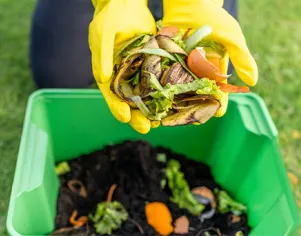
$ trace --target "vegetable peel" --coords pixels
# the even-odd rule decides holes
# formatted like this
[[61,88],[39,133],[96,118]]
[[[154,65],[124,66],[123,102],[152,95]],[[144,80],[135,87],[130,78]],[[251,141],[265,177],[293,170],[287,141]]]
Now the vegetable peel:
[[172,219],[171,213],[166,205],[160,202],[150,202],[152,203],[148,203],[145,207],[145,212],[148,224],[154,228],[156,232],[163,236],[171,234],[173,232]]

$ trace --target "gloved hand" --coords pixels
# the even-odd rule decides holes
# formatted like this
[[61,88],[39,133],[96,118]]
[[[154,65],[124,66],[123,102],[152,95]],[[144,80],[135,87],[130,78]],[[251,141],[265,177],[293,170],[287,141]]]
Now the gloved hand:
[[[256,85],[258,78],[258,71],[256,63],[249,51],[242,31],[238,23],[226,10],[222,8],[223,0],[163,0],[164,12],[163,25],[172,25],[181,28],[198,28],[206,24],[211,26],[213,31],[212,35],[207,39],[211,39],[221,44],[225,47],[228,53],[221,62],[221,71],[226,74],[227,72],[229,57],[238,75],[243,82],[250,86]],[[217,117],[223,116],[226,111],[228,103],[228,93],[223,93],[222,105],[216,114]],[[226,79],[224,82],[227,83]]]
[[112,113],[118,121],[125,123],[129,123],[137,131],[144,134],[149,132],[151,127],[156,127],[161,123],[157,122],[152,122],[145,117],[139,110],[131,110],[130,106],[119,98],[110,90],[110,86],[113,69],[113,58],[114,48],[118,48],[124,42],[132,38],[137,34],[146,33],[156,33],[156,25],[153,17],[147,6],[147,0],[92,0],[95,9],[94,16],[89,28],[89,43],[92,54],[92,62],[93,74],[98,85]]

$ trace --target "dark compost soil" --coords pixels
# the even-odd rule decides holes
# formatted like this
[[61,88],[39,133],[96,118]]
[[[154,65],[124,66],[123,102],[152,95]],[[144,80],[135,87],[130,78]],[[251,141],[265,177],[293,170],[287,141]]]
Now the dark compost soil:
[[[145,235],[157,235],[153,228],[147,224],[144,208],[146,202],[157,201],[165,203],[171,212],[174,220],[183,215],[188,217],[190,224],[190,231],[187,235],[194,235],[198,236],[211,235],[225,235],[234,236],[238,231],[242,231],[245,236],[250,232],[247,222],[247,216],[244,214],[240,216],[240,222],[232,223],[232,213],[225,214],[215,213],[213,217],[202,222],[196,217],[189,214],[186,210],[177,208],[179,207],[170,201],[171,192],[167,185],[162,191],[160,184],[166,163],[157,162],[157,153],[166,153],[167,160],[176,158],[181,164],[181,169],[191,189],[195,187],[206,186],[212,190],[221,187],[214,182],[213,177],[208,166],[204,164],[188,159],[184,155],[179,155],[169,150],[162,147],[152,148],[149,143],[142,141],[126,141],[120,144],[107,146],[102,150],[81,156],[68,162],[71,169],[70,173],[60,176],[60,186],[59,195],[57,203],[57,213],[55,221],[56,229],[73,226],[69,223],[69,218],[74,210],[78,210],[78,216],[88,216],[90,212],[95,212],[97,204],[106,200],[109,188],[114,184],[118,185],[113,195],[113,199],[121,202],[127,211],[131,220],[127,220],[120,228],[111,235],[142,235],[139,229],[133,222],[133,220],[141,226]],[[79,180],[85,185],[87,192],[86,199],[69,190],[67,182],[73,179]],[[79,235],[97,235],[92,222],[90,219],[87,225],[78,229],[60,234]],[[211,234],[204,233],[207,231]]]

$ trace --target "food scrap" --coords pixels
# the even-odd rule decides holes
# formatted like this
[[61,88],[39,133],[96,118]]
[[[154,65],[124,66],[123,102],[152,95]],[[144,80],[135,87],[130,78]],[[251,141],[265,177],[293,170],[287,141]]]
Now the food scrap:
[[166,172],[165,171],[168,181],[168,185],[172,192],[172,196],[170,200],[176,203],[181,208],[187,209],[190,213],[194,215],[199,216],[203,210],[204,210],[205,206],[197,201],[193,196],[191,192],[188,184],[184,177],[184,175],[180,170],[180,163],[176,160],[170,160],[167,165]]
[[148,224],[152,226],[155,230],[157,232],[161,235],[168,235],[172,233],[173,232],[172,219],[171,213],[166,205],[160,202],[152,202],[145,205],[145,212]]
[[76,220],[75,218],[76,218],[78,213],[77,210],[74,210],[69,220],[70,223],[76,228],[78,228],[82,226],[87,223],[88,219],[88,217],[86,216],[82,216]]
[[117,185],[112,185],[112,187],[110,188],[106,202],[102,202],[97,205],[96,211],[94,215],[90,215],[90,217],[94,223],[94,225],[96,232],[102,234],[100,235],[107,234],[112,234],[112,231],[118,229],[121,225],[122,223],[128,219],[128,214],[121,203],[117,201],[111,201],[112,199],[113,191],[115,190],[116,186]]
[[204,186],[201,187],[193,188],[191,192],[196,195],[199,196],[205,197],[205,198],[209,199],[210,203],[212,207],[212,208],[216,208],[216,202],[215,197],[212,191],[208,188]]
[[246,212],[247,208],[242,204],[235,201],[228,195],[228,193],[222,190],[215,189],[215,193],[217,196],[218,204],[218,208],[219,212],[224,213],[232,212],[233,213],[237,215],[241,215],[241,214]]
[[189,221],[187,217],[186,216],[182,216],[178,218],[175,222],[174,233],[179,234],[187,234],[189,231]]
[[70,168],[68,162],[66,161],[62,161],[64,162],[61,162],[57,164],[55,169],[58,176],[59,175],[63,175],[69,172],[70,172]]
[[[226,83],[230,75],[223,73],[222,60],[224,60],[227,54],[226,48],[219,43],[213,40],[208,40],[209,36],[214,33],[212,28],[208,25],[204,25],[197,29],[181,29],[174,26],[164,26],[161,21],[157,26],[159,30],[156,35],[137,35],[115,50],[114,59],[114,73],[111,84],[111,90],[121,99],[130,105],[132,109],[138,109],[149,119],[153,121],[162,121],[162,126],[176,126],[189,124],[197,122],[203,124],[216,114],[226,93],[242,93],[249,92],[249,87],[245,86],[235,86]],[[197,95],[206,95],[201,97]]]

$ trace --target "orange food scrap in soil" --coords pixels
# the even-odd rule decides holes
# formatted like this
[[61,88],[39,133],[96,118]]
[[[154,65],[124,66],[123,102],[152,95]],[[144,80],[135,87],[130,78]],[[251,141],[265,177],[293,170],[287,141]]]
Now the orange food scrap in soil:
[[86,216],[81,216],[79,219],[75,220],[75,217],[76,219],[78,213],[77,210],[74,210],[69,220],[70,223],[76,228],[78,228],[82,226],[88,222],[88,217]]
[[164,236],[171,234],[173,231],[172,220],[172,216],[167,206],[164,204],[160,202],[150,202],[152,203],[148,203],[145,207],[145,211],[148,224],[154,228],[157,233]]
[[176,218],[175,224],[174,233],[179,234],[187,234],[189,231],[189,221],[187,217],[186,216],[182,216],[177,219]]

